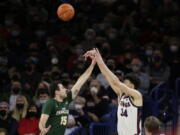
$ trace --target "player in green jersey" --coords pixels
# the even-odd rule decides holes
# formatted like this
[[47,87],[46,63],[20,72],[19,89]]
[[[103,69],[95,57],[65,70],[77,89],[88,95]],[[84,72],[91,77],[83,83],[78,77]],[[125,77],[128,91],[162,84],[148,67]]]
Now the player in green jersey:
[[78,80],[72,88],[71,91],[69,91],[61,84],[56,84],[58,83],[52,84],[52,88],[51,90],[54,98],[49,99],[43,106],[42,112],[39,124],[39,127],[41,131],[40,135],[46,135],[44,134],[51,135],[64,135],[65,130],[68,119],[69,107],[70,102],[77,96],[82,86],[87,80],[91,74],[96,62],[94,61],[96,60],[92,60],[91,64],[85,72],[80,76]]

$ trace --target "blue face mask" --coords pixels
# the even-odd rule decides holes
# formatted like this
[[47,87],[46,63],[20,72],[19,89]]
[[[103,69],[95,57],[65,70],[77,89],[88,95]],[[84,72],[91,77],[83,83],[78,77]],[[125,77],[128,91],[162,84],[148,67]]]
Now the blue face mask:
[[47,100],[38,100],[37,102],[36,100],[36,105],[39,107],[46,103]]
[[39,61],[39,59],[34,57],[31,58],[31,59],[33,63],[37,64]]
[[47,100],[39,100],[39,103],[42,104],[46,103]]
[[146,50],[146,52],[145,52],[147,56],[151,56],[153,52],[152,50]]

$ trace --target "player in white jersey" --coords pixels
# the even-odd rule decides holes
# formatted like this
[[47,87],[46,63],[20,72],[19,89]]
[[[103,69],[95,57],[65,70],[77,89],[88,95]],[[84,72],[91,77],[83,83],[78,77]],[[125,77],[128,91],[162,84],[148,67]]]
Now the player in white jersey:
[[141,127],[141,120],[139,110],[142,106],[143,102],[141,93],[137,90],[136,91],[137,79],[134,78],[136,77],[129,77],[125,78],[124,82],[121,82],[115,74],[111,72],[109,68],[107,67],[102,58],[102,57],[99,52],[98,49],[94,49],[85,53],[84,55],[86,58],[89,57],[92,59],[95,57],[97,64],[100,69],[100,70],[107,80],[112,88],[118,96],[119,101],[117,102],[119,103],[118,108],[117,117],[118,115],[118,123],[117,125],[118,135],[141,135],[142,132]]

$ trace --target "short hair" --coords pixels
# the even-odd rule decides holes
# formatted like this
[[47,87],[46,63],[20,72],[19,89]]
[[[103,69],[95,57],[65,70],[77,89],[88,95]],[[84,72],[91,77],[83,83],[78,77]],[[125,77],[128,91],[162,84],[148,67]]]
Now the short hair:
[[37,92],[37,97],[39,98],[41,94],[48,94],[46,95],[50,96],[50,94],[48,90],[46,89],[39,89]]
[[157,118],[153,116],[150,116],[146,118],[144,122],[144,126],[147,131],[152,133],[156,133],[159,132],[160,128],[160,124],[161,124],[158,118]]
[[53,82],[52,84],[51,82],[50,89],[50,94],[53,99],[55,96],[55,91],[58,90],[58,86],[59,82]]
[[135,89],[139,89],[138,88],[140,84],[140,79],[134,75],[130,74],[126,75],[124,78],[124,80],[128,80],[134,85]]

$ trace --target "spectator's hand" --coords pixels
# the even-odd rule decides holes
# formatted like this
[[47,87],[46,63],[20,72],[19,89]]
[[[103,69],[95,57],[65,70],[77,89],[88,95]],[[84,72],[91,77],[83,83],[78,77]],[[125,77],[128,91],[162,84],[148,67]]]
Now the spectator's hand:
[[48,128],[46,128],[42,129],[40,135],[46,135],[50,129],[51,127],[51,125],[49,125]]
[[81,114],[79,115],[84,115],[84,113],[83,109],[77,109],[77,112]]

